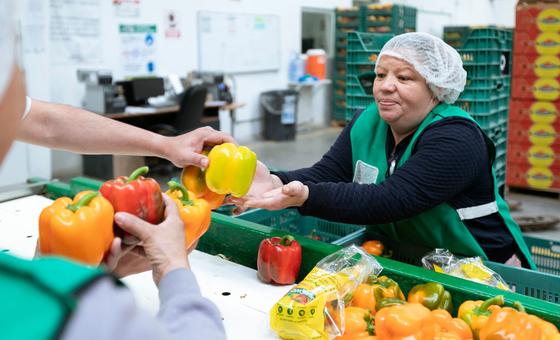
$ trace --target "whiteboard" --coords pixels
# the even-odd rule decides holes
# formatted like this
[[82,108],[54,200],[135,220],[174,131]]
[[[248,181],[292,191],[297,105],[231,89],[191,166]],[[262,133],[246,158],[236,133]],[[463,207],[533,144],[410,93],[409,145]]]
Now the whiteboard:
[[198,58],[200,71],[235,73],[276,70],[280,68],[280,37],[279,16],[271,15],[227,13],[200,11],[198,15]]

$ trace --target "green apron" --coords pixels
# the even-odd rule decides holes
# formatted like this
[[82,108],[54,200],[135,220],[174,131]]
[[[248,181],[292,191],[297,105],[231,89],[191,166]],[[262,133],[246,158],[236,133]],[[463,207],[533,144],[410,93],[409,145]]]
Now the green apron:
[[[483,205],[454,210],[448,203],[443,203],[413,217],[386,224],[372,225],[368,227],[368,231],[393,244],[404,244],[411,245],[411,249],[417,248],[415,257],[436,248],[445,248],[458,255],[469,256],[479,256],[484,259],[488,259],[483,250],[462,220],[472,219],[499,212],[504,222],[531,268],[536,269],[519,227],[509,214],[508,206],[498,193],[494,171],[491,169],[494,180],[494,191],[495,201]],[[350,133],[354,172],[354,181],[363,184],[379,184],[385,180],[387,171],[386,140],[388,125],[379,116],[377,106],[373,103],[365,110],[355,122]],[[438,104],[425,118],[415,132],[410,143],[396,166],[401,167],[409,158],[416,142],[423,130],[431,124],[443,118],[450,117],[459,117],[474,121],[470,115],[457,107],[446,104]],[[487,144],[493,148],[491,140],[484,135]],[[491,165],[495,155],[490,155]]]
[[47,258],[30,261],[18,258],[5,254],[0,254],[0,332],[2,338],[11,339],[50,339],[59,337],[68,318],[77,305],[80,291],[99,278],[107,275],[100,269],[86,267],[59,259]]

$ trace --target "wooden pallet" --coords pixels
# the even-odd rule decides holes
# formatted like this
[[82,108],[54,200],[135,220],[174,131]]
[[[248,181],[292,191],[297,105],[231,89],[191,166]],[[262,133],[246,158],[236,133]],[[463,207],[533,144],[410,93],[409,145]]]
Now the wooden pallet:
[[548,189],[544,189],[529,187],[523,187],[505,185],[505,194],[512,193],[519,193],[528,194],[536,196],[553,198],[560,199],[560,189],[554,189],[552,188]]
[[332,119],[331,122],[331,127],[345,127],[347,125],[347,121],[345,120],[340,120]]

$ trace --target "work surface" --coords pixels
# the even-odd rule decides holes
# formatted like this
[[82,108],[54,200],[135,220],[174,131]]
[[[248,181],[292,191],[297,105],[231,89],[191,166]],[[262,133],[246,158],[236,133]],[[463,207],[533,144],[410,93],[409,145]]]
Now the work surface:
[[[218,307],[223,317],[226,330],[229,339],[277,339],[276,335],[270,330],[268,313],[273,304],[290,289],[286,286],[274,286],[264,284],[258,281],[255,270],[234,263],[199,251],[194,251],[189,257],[192,269],[195,273],[203,295],[215,303]],[[38,218],[42,209],[53,202],[41,196],[29,196],[23,198],[6,202],[0,204],[0,251],[6,251],[13,255],[29,258],[33,257],[38,234]],[[159,301],[156,287],[152,280],[151,272],[128,276],[123,280],[134,294],[140,306],[155,315],[159,307]]]

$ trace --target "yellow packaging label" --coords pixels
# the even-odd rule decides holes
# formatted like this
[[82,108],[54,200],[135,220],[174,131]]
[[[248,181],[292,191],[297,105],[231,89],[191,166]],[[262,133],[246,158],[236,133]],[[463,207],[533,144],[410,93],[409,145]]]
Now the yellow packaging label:
[[528,170],[527,177],[527,182],[531,187],[540,188],[549,188],[552,184],[554,180],[553,174],[550,169],[541,167],[533,167]]
[[545,124],[533,124],[529,130],[529,139],[532,144],[542,146],[550,146],[555,140],[556,136],[556,132],[553,126]]
[[560,9],[554,8],[549,8],[540,12],[537,18],[537,25],[540,31],[551,32],[560,31]]
[[548,101],[553,101],[560,98],[560,83],[556,80],[552,78],[541,78],[536,80],[533,86],[533,94],[536,99]]
[[306,277],[302,282],[292,289],[274,305],[270,311],[270,327],[277,332],[280,337],[292,339],[328,339],[328,335],[325,329],[325,319],[324,310],[327,303],[340,298],[340,294],[345,292],[349,285],[354,285],[353,276],[355,269],[347,268],[340,272],[334,273],[315,267]]
[[435,264],[433,264],[434,271],[440,273],[445,273],[445,271],[439,266]]
[[556,107],[553,103],[547,102],[537,101],[532,104],[530,108],[530,117],[533,122],[537,123],[550,124],[554,122],[557,118],[558,114]]
[[554,150],[547,146],[531,146],[528,151],[528,160],[531,165],[538,167],[548,167],[554,162],[555,158]]
[[538,54],[545,55],[557,55],[560,51],[560,34],[553,32],[546,32],[539,35],[536,40],[535,45]]
[[534,67],[534,71],[537,76],[547,78],[557,78],[560,74],[560,58],[553,56],[540,56],[535,60]]

